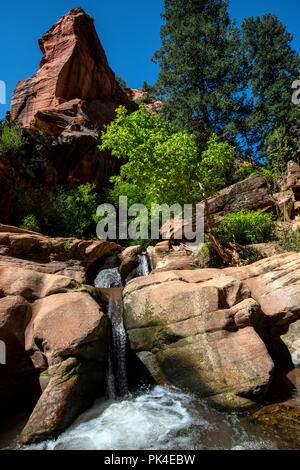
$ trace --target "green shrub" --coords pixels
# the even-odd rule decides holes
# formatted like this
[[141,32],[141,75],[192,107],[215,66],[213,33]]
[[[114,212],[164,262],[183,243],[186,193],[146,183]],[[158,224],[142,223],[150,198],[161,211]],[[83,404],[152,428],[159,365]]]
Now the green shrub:
[[235,242],[242,245],[257,243],[261,243],[267,241],[271,238],[276,223],[273,215],[266,213],[261,210],[256,211],[251,211],[244,209],[240,211],[236,211],[227,215],[220,224],[214,231],[215,235],[222,243]]
[[260,168],[255,167],[250,163],[243,163],[239,167],[234,174],[234,181],[238,182],[249,178],[257,174],[258,174],[265,178],[270,185],[271,187],[275,189],[278,177],[277,176],[274,171],[262,167]]
[[243,248],[241,252],[239,252],[239,254],[243,263],[243,265],[248,265],[256,262],[263,258],[262,257],[262,256],[257,249],[250,247],[246,247],[248,248]]
[[15,126],[11,126],[7,124],[2,124],[0,128],[0,154],[4,154],[10,151],[17,151],[21,149],[27,142],[22,136],[20,130]]
[[145,104],[152,104],[156,102],[157,100],[153,95],[147,94],[148,95],[144,95],[136,99],[135,101],[138,105]]
[[35,215],[31,214],[25,217],[24,218],[21,225],[20,224],[20,228],[25,230],[37,232],[40,232],[40,229],[36,218]]
[[278,239],[279,243],[285,251],[292,252],[300,252],[300,228],[299,228],[295,231],[294,231],[290,228],[285,230],[278,236]]

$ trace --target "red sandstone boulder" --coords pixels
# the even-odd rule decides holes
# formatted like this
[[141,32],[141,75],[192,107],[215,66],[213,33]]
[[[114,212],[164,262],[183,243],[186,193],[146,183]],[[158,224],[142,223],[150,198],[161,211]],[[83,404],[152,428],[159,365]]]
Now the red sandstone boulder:
[[61,433],[84,411],[92,404],[96,396],[104,392],[105,374],[105,368],[100,366],[102,364],[83,361],[79,358],[70,357],[57,365],[50,368],[51,377],[48,385],[44,391],[20,436],[18,441],[20,445],[34,443],[55,438]]
[[234,268],[226,268],[224,271],[243,282],[247,285],[251,292],[251,296],[259,303],[263,311],[273,326],[288,324],[300,318],[300,253],[295,253],[291,252],[273,256],[273,257],[261,260],[251,265]]
[[13,266],[51,274],[60,274],[65,275],[80,282],[85,282],[88,270],[96,264],[100,263],[103,259],[117,252],[122,251],[122,247],[115,243],[99,240],[94,241],[71,238],[52,238],[41,234],[20,229],[19,228],[0,224],[0,267],[4,267]]
[[127,278],[132,271],[137,267],[139,263],[138,260],[138,256],[142,251],[142,247],[139,245],[135,246],[132,246],[125,249],[119,256],[121,260],[121,264],[119,268],[120,274],[124,282]]
[[31,352],[40,351],[47,357],[47,361],[49,365],[58,361],[60,357],[80,355],[82,358],[100,360],[105,358],[105,352],[107,349],[107,321],[106,317],[99,306],[87,292],[69,292],[61,294],[51,295],[34,302],[32,309],[32,316],[25,333],[26,341],[25,346],[26,350]]
[[189,390],[207,399],[215,405],[231,409],[242,409],[253,406],[253,402],[262,398],[268,389],[271,382],[274,365],[263,342],[254,329],[258,319],[262,314],[259,306],[250,296],[249,290],[245,284],[217,269],[205,269],[189,271],[173,271],[156,273],[144,278],[139,278],[129,282],[124,291],[124,303],[125,323],[132,347],[158,383],[169,383]]

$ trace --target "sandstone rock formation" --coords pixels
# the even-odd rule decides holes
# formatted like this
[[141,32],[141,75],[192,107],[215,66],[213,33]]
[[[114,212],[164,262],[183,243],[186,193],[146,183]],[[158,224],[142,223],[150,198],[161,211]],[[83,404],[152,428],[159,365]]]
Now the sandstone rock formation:
[[69,238],[52,238],[37,233],[24,230],[14,227],[0,224],[0,266],[12,266],[50,274],[61,274],[75,279],[79,282],[86,282],[88,271],[103,260],[116,252],[122,251],[121,247],[115,243],[102,241],[92,241]]
[[138,246],[132,246],[127,248],[122,252],[121,252],[119,256],[121,260],[121,264],[119,268],[119,272],[124,283],[125,282],[130,273],[138,266],[138,255],[142,252],[142,248],[139,244]]
[[271,384],[274,364],[292,367],[298,357],[299,345],[296,340],[300,315],[300,254],[285,253],[240,268],[164,271],[163,267],[146,278],[136,279],[129,282],[124,291],[125,322],[131,345],[158,383],[170,383],[189,390],[209,399],[213,404],[227,408],[241,409],[261,400]]
[[299,300],[300,282],[300,253],[295,253],[291,252],[273,256],[273,257],[261,260],[251,265],[237,268],[225,268],[224,271],[243,282],[247,285],[251,292],[252,297],[259,303],[264,313],[273,325],[284,325],[296,321],[300,316],[300,304]]
[[124,88],[124,91],[130,99],[138,104],[139,104],[140,101],[148,111],[153,114],[158,114],[161,110],[163,102],[163,100],[157,100],[154,98],[147,92],[142,89],[138,89]]
[[287,175],[286,188],[288,189],[292,189],[295,195],[296,202],[300,200],[300,169],[299,165],[295,162],[294,161],[290,161],[289,163],[288,161]]

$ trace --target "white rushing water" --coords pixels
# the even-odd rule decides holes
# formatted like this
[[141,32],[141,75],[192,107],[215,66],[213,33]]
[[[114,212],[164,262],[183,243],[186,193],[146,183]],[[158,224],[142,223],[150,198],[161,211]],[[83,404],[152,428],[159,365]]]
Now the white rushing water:
[[[110,322],[111,326],[112,341],[110,345],[108,370],[107,377],[107,394],[110,399],[116,398],[118,393],[120,397],[128,394],[127,370],[126,361],[126,333],[123,322],[123,306],[118,304],[113,294],[110,298],[107,316]],[[116,373],[114,375],[114,362],[115,364]]]
[[137,269],[137,276],[146,276],[150,274],[150,269],[148,259],[148,257],[146,253],[141,253],[143,254],[138,255],[139,265]]
[[100,271],[99,272],[94,282],[94,286],[98,288],[106,288],[121,287],[122,285],[122,280],[119,271],[118,267],[114,268],[104,269]]
[[172,387],[157,386],[152,389],[133,397],[127,397],[122,400],[109,401],[101,400],[96,401],[93,407],[81,415],[72,426],[55,440],[29,446],[24,450],[128,450],[182,450],[221,449],[244,450],[269,449],[274,450],[278,448],[274,436],[266,434],[260,429],[259,433],[254,428],[248,428],[236,414],[223,414],[209,408],[201,401]]

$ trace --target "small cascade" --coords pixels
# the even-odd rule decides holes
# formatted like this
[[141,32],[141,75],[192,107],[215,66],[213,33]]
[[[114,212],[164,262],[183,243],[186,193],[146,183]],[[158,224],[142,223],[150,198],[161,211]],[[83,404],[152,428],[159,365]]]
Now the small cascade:
[[138,254],[139,265],[137,269],[137,275],[138,277],[143,276],[147,276],[150,274],[151,270],[149,265],[149,261],[147,253],[143,253],[139,255]]
[[118,396],[124,396],[128,395],[127,367],[126,366],[126,343],[127,339],[123,321],[123,315],[122,294],[121,289],[112,289],[109,304],[107,315],[111,325],[111,332],[112,340],[110,346],[107,379],[107,394],[110,399],[114,399]]
[[119,271],[118,267],[113,268],[105,269],[100,270],[94,282],[94,286],[98,288],[108,288],[121,287],[122,285],[122,280]]

